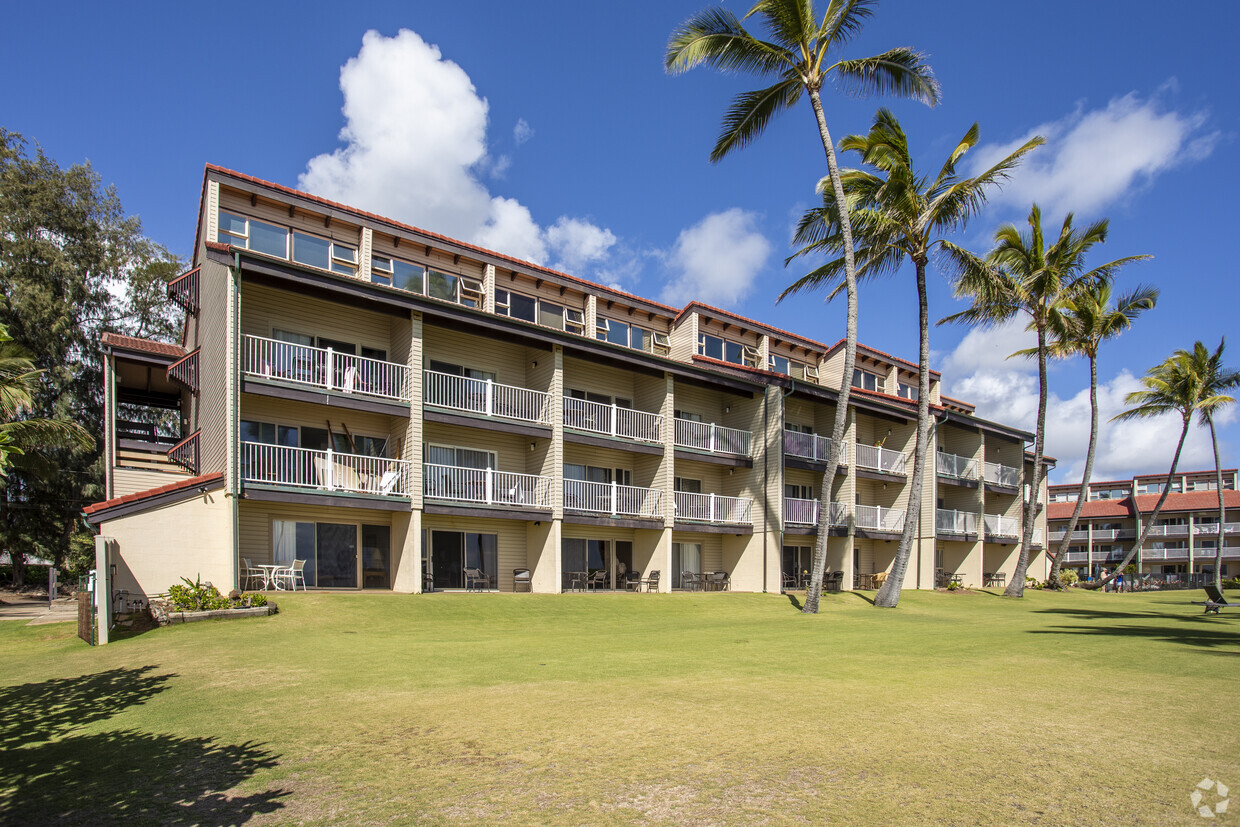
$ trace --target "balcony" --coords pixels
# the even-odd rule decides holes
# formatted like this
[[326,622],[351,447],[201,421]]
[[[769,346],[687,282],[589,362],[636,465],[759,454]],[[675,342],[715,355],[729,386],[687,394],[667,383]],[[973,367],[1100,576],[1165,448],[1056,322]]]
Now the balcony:
[[[784,523],[791,525],[797,525],[818,526],[818,500],[785,497],[783,501],[784,507]],[[846,527],[848,514],[845,504],[833,501],[830,505],[829,526]]]
[[715,453],[723,453],[750,456],[750,441],[751,437],[750,432],[707,423],[676,418],[674,422],[674,441],[676,446]]
[[[1206,536],[1217,535],[1218,531],[1218,522],[1212,523],[1196,523],[1193,527],[1193,534]],[[1240,523],[1224,523],[1224,534],[1229,535],[1240,534]]]
[[190,473],[195,475],[199,473],[200,463],[199,447],[200,431],[196,431],[169,449],[167,455],[169,459]]
[[606,436],[640,442],[662,443],[662,415],[570,397],[563,397],[563,423],[566,428]]
[[1020,474],[1020,469],[992,462],[985,462],[983,469],[983,480],[988,483],[1013,488],[1019,488]]
[[[824,462],[828,460],[832,442],[830,438],[818,435],[784,430],[784,455],[806,459],[816,462]],[[847,464],[847,445],[841,449],[840,465]]]
[[977,533],[977,517],[976,513],[945,509],[937,509],[936,514],[936,532],[940,534],[953,534],[964,535]]
[[879,506],[855,505],[855,522],[856,528],[861,529],[893,533],[898,533],[903,531],[905,519],[905,511]]
[[1157,526],[1149,527],[1146,537],[1187,537],[1189,534],[1189,526],[1185,525],[1171,525]]
[[564,480],[564,507],[569,510],[621,516],[653,518],[659,519],[663,518],[662,491],[642,487],[577,480]]
[[940,451],[936,455],[936,471],[939,476],[946,477],[951,479],[974,480],[978,479],[978,465],[976,461],[970,458]]
[[245,375],[311,388],[405,402],[409,400],[410,369],[404,365],[334,351],[330,348],[319,348],[249,335],[243,336],[242,370]]
[[906,458],[904,453],[893,451],[876,446],[857,444],[856,449],[856,464],[858,469],[864,469],[894,475],[906,475]]
[[492,417],[499,417],[548,426],[552,426],[550,395],[544,392],[483,380],[475,379],[427,370],[423,374],[424,405]]
[[409,496],[408,482],[411,463],[402,460],[251,442],[241,442],[241,476],[246,483],[311,489],[322,491],[405,497]]
[[172,301],[191,314],[196,314],[199,308],[199,268],[194,268],[168,283],[167,294]]
[[192,393],[196,393],[199,389],[199,367],[200,349],[196,349],[184,357],[166,368],[167,377]]
[[1022,528],[1020,520],[1008,516],[985,514],[984,519],[985,535],[990,536],[1016,538],[1020,537]]
[[675,516],[677,520],[718,524],[752,525],[752,512],[753,500],[746,498],[731,497],[713,494],[702,494],[678,491],[674,495]]
[[551,477],[426,463],[424,467],[424,494],[425,498],[492,506],[517,506],[550,510],[553,506]]
[[1089,563],[1089,556],[1088,552],[1066,552],[1064,560],[1065,563]]

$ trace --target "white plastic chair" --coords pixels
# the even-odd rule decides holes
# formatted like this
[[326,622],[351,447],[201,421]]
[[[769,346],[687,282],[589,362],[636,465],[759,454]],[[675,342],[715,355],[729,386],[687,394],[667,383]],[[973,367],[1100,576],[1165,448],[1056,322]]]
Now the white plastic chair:
[[290,590],[296,590],[296,584],[300,581],[303,591],[307,591],[306,582],[304,576],[305,559],[298,559],[293,562],[291,566],[277,570],[275,574],[275,578],[277,582],[285,584],[284,587]]
[[246,590],[250,589],[256,580],[265,586],[266,580],[265,575],[263,571],[252,566],[248,558],[240,557],[240,563],[239,578],[241,581],[242,589]]

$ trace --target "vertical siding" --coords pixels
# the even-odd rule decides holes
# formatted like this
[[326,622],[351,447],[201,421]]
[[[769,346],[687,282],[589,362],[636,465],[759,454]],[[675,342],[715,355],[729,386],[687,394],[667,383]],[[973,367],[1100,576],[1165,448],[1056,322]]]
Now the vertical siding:
[[690,313],[680,319],[669,335],[671,346],[670,357],[676,361],[691,362],[696,349],[698,326],[698,314]]
[[201,474],[227,471],[229,429],[229,373],[231,361],[229,329],[229,308],[231,292],[231,275],[228,267],[206,260],[200,270],[200,307],[201,336],[197,344],[201,349],[200,362],[203,367],[199,397],[200,413],[200,448]]

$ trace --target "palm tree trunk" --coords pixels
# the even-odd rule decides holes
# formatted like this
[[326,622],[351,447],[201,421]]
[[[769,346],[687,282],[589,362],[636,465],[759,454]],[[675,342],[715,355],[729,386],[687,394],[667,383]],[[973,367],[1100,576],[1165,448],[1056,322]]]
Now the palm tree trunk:
[[1219,513],[1219,518],[1217,534],[1217,545],[1214,566],[1214,582],[1215,588],[1221,591],[1222,587],[1221,571],[1224,552],[1225,530],[1225,498],[1219,453],[1216,432],[1212,415],[1206,413],[1206,420],[1210,429],[1215,462],[1216,478],[1216,489],[1218,497]]
[[[1170,492],[1173,479],[1191,421],[1191,415],[1184,417],[1182,431],[1173,458],[1171,466],[1166,478],[1161,495],[1147,521],[1140,525],[1139,535],[1123,560],[1107,577],[1087,587],[1093,589],[1102,588],[1116,578],[1132,561],[1145,542],[1149,530],[1153,525]],[[1134,511],[1137,494],[1133,493]]]
[[1062,564],[1071,542],[1071,536],[1076,527],[1083,507],[1088,498],[1088,492],[1096,450],[1099,421],[1097,398],[1097,373],[1096,354],[1090,352],[1090,380],[1091,428],[1085,467],[1078,492],[1078,497],[1069,523],[1066,528],[1064,537],[1054,558],[1048,578],[1048,585],[1056,590],[1063,589],[1059,577]]
[[[1041,484],[1044,449],[1046,410],[1048,397],[1047,370],[1047,348],[1045,324],[1039,319],[1037,332],[1038,338],[1039,400],[1035,435],[1034,464],[1029,499],[1024,505],[1022,539],[1016,567],[1011,581],[1004,592],[1006,597],[1023,597],[1034,528],[1038,511],[1038,499]],[[1023,470],[1024,459],[1023,452],[1019,459]]]
[[838,396],[830,450],[820,489],[817,532],[810,581],[803,613],[817,614],[825,569],[829,534],[829,517],[833,486],[840,463],[848,417],[848,411],[857,340],[857,290],[852,231],[844,191],[837,164],[832,140],[826,122],[819,91],[811,87],[808,91],[826,156],[829,176],[839,209],[838,217],[843,238],[847,300],[847,316],[845,358]]
[[919,372],[917,426],[912,477],[909,487],[909,498],[905,513],[905,521],[898,548],[889,574],[876,595],[875,607],[895,607],[898,603],[912,549],[913,538],[920,540],[920,528],[924,466],[929,436],[929,364],[928,307],[926,284],[926,263],[918,260],[915,264],[919,307]]

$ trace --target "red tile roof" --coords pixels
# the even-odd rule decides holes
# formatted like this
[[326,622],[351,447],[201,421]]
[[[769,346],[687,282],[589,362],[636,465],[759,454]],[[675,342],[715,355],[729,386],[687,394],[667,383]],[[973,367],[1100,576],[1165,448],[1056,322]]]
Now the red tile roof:
[[[1160,512],[1210,511],[1217,508],[1218,498],[1216,491],[1198,491],[1193,492],[1169,494]],[[1134,517],[1132,496],[1117,500],[1099,500],[1085,503],[1081,513],[1081,518],[1121,517],[1126,518]],[[1069,520],[1076,503],[1071,502],[1048,503],[1048,520]],[[1136,506],[1140,513],[1145,514],[1152,512],[1160,494],[1141,494],[1136,496]],[[1225,509],[1240,509],[1240,492],[1229,490],[1224,492]]]
[[826,346],[822,343],[804,336],[774,327],[768,324],[742,316],[733,312],[721,309],[696,300],[688,303],[675,317],[676,322],[689,313],[697,309],[705,310],[710,315],[724,316],[758,329],[769,331],[780,337],[810,345],[815,349],[825,352]]
[[101,341],[105,346],[172,357],[180,358],[185,355],[185,350],[180,345],[108,332],[102,334]]
[[[1094,518],[1113,517],[1124,518],[1132,516],[1128,498],[1123,500],[1105,500],[1086,502],[1082,508],[1081,519]],[[1076,502],[1052,502],[1047,505],[1047,519],[1051,521],[1056,520],[1069,520],[1075,507]]]
[[[858,346],[858,350],[864,350],[872,354],[882,357],[891,361],[905,366],[914,372],[919,371],[919,366],[916,364],[876,349],[867,345],[863,345],[859,341]],[[827,350],[828,355],[832,352],[846,344],[846,339],[840,339],[834,344],[830,346]],[[941,376],[940,372],[931,368],[930,373],[934,376]]]
[[208,474],[200,475],[144,491],[126,495],[86,506],[84,512],[89,515],[121,505],[134,502],[177,491],[196,488],[223,479],[223,475],[220,471]]

